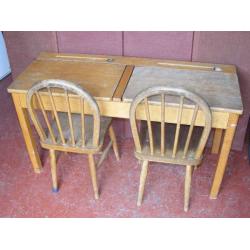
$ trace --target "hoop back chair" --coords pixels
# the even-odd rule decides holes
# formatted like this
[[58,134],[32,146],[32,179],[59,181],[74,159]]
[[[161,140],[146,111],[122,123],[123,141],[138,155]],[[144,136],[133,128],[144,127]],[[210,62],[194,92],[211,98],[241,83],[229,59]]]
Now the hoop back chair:
[[[199,96],[187,90],[167,87],[163,86],[158,86],[144,90],[136,96],[131,105],[130,112],[130,123],[135,146],[135,155],[142,163],[138,196],[137,205],[140,206],[142,201],[144,189],[148,168],[149,161],[168,163],[186,166],[185,186],[184,195],[184,210],[187,211],[189,206],[189,202],[191,182],[191,177],[193,168],[198,166],[202,159],[202,154],[208,138],[211,128],[211,112],[207,103]],[[160,122],[151,122],[152,111],[149,104],[156,105],[156,99],[160,108]],[[168,106],[173,106],[177,108],[176,119],[176,123],[172,124],[165,122],[168,115]],[[141,121],[141,126],[139,131],[136,116],[138,106],[141,106],[141,112],[145,112],[145,121]],[[184,108],[191,109],[192,114],[189,122],[183,122],[183,112]],[[200,111],[204,116],[204,127],[195,126],[196,118]]]
[[[30,117],[40,138],[42,148],[48,149],[50,153],[52,183],[53,191],[57,193],[58,187],[56,169],[56,158],[55,151],[59,151],[88,154],[90,172],[95,198],[98,199],[99,197],[96,173],[96,169],[103,161],[112,145],[117,159],[119,160],[118,148],[114,131],[111,125],[112,119],[107,117],[101,117],[98,105],[92,96],[80,86],[72,82],[56,79],[47,79],[39,82],[33,85],[28,91],[26,101]],[[107,130],[109,130],[110,141],[107,147],[101,152]],[[102,154],[96,167],[94,158],[94,154]],[[89,114],[85,114],[86,108],[90,109]],[[56,102],[56,98],[61,99]],[[78,112],[74,111],[78,108]]]

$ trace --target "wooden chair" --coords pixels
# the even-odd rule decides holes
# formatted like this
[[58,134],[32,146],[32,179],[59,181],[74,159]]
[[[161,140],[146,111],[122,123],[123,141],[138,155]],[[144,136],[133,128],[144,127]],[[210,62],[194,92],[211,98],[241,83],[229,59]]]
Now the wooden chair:
[[[39,135],[42,148],[48,149],[50,153],[51,169],[53,191],[57,193],[58,187],[56,169],[56,158],[55,151],[59,151],[88,154],[89,167],[95,198],[99,199],[98,187],[96,173],[96,166],[94,158],[94,154],[101,154],[97,167],[102,163],[112,145],[117,159],[119,160],[118,148],[115,134],[111,124],[112,119],[107,117],[101,117],[99,109],[97,104],[93,97],[80,86],[68,81],[49,79],[37,83],[30,88],[27,94],[27,105],[30,116]],[[104,139],[107,130],[109,130],[110,141],[106,149],[102,150]],[[72,113],[73,106],[70,103],[70,99],[77,101],[78,109],[82,113]],[[55,99],[60,97],[62,100],[59,105],[55,105]],[[91,111],[90,115],[86,115],[84,111],[88,107]],[[62,108],[68,112],[59,112]]]
[[[203,99],[197,95],[184,89],[178,89],[167,87],[159,86],[146,89],[137,95],[131,104],[130,113],[130,121],[135,147],[135,155],[142,163],[142,167],[140,177],[139,191],[137,205],[140,206],[142,201],[144,189],[148,168],[149,161],[176,164],[186,166],[185,188],[184,195],[184,210],[188,211],[189,203],[192,169],[201,163],[202,158],[202,154],[208,138],[211,128],[211,112],[209,107]],[[165,122],[167,115],[167,105],[169,105],[177,107],[177,124],[170,124]],[[153,105],[160,105],[161,118],[161,122],[152,122],[150,119],[151,114],[149,104],[151,101]],[[187,125],[182,124],[183,107],[192,108],[190,121]],[[146,122],[141,120],[140,132],[138,129],[136,115],[138,105],[141,106],[141,112],[145,111]],[[205,122],[204,127],[196,127],[195,123],[198,112],[203,112]]]

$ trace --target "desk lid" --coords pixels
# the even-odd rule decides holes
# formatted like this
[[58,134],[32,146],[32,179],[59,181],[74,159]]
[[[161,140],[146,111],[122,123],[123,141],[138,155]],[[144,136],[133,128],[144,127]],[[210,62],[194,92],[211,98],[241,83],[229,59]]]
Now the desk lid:
[[97,99],[102,99],[107,100],[111,100],[118,85],[125,68],[125,65],[113,64],[97,63],[99,62],[60,60],[41,60],[37,59],[30,64],[12,83],[8,88],[8,92],[23,93],[27,92],[28,90],[35,82],[46,79],[61,79],[71,81],[76,83],[82,86],[87,91]]
[[157,67],[135,67],[135,68],[123,96],[123,101],[132,101],[138,93],[147,88],[159,85],[171,87],[184,88],[197,94],[204,98],[212,110],[225,111],[235,113],[242,114],[243,108],[238,79],[236,73],[227,73],[220,71],[213,71],[193,70],[169,68]]

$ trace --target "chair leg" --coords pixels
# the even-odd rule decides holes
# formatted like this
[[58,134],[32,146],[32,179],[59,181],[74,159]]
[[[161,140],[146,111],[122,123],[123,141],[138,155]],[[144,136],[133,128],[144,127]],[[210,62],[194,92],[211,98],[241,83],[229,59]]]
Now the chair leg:
[[88,154],[89,165],[90,173],[92,181],[93,188],[94,192],[95,199],[99,199],[99,195],[97,182],[96,169],[94,158],[93,154]]
[[109,135],[112,142],[113,149],[117,160],[121,160],[120,159],[118,148],[116,136],[114,131],[112,125],[110,125],[109,130]]
[[185,184],[184,195],[184,211],[187,212],[189,207],[190,192],[191,184],[192,172],[193,166],[187,165],[186,168]]
[[50,154],[50,158],[51,168],[52,184],[52,191],[54,192],[58,192],[57,174],[56,171],[56,157],[55,150],[51,149],[49,150]]
[[138,195],[137,206],[141,206],[144,190],[147,174],[148,168],[148,161],[146,160],[144,160],[142,164],[142,167],[140,177],[139,191]]

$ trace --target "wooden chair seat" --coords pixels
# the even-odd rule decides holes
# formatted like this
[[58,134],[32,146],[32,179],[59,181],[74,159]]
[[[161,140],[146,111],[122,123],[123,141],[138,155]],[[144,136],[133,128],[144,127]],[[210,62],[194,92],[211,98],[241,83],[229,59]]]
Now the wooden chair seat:
[[[83,145],[82,138],[82,123],[80,114],[72,114],[72,122],[75,140],[75,147],[68,146],[68,151],[72,147],[72,152],[76,152],[76,148],[84,153],[89,152],[93,144],[93,131],[94,125],[93,116],[89,115],[84,115],[85,121],[85,142]],[[64,146],[60,145],[57,147],[67,147],[67,144],[71,145],[71,133],[68,118],[68,114],[64,112],[58,112],[58,117],[60,121],[63,135],[65,139],[66,145]],[[103,146],[104,139],[110,125],[112,121],[112,118],[106,117],[101,116],[100,123],[99,148]],[[54,120],[51,126],[55,137],[58,143],[62,144],[56,121]],[[44,143],[42,143],[43,147],[49,148],[52,147],[54,148],[55,146],[50,135],[49,131],[47,131],[47,138]],[[96,148],[92,150],[96,152]]]
[[135,152],[135,155],[138,159],[143,160],[147,159],[150,161],[162,162],[167,163],[185,165],[191,165],[195,166],[201,163],[202,157],[195,159],[195,154],[202,134],[203,128],[199,127],[195,127],[193,131],[192,136],[188,150],[186,155],[184,158],[184,150],[186,141],[188,134],[189,126],[181,125],[178,146],[177,151],[175,157],[172,156],[173,151],[175,135],[176,128],[176,124],[165,124],[165,150],[163,155],[161,152],[161,122],[152,122],[153,141],[154,147],[154,153],[152,156],[150,148],[148,128],[146,122],[142,120],[141,124],[140,135],[141,140],[142,152]]

